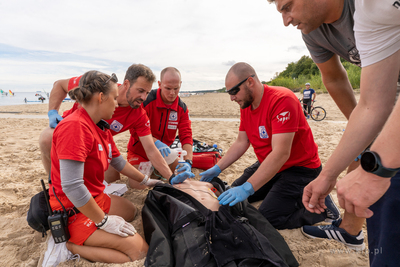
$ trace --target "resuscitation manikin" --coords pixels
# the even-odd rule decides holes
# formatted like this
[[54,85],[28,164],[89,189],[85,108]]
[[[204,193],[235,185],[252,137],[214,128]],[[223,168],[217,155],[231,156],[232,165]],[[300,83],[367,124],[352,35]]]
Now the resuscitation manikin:
[[[149,245],[145,266],[177,266],[181,267],[222,266],[230,267],[237,266],[299,266],[284,239],[279,233],[262,215],[259,211],[246,201],[239,203],[232,207],[228,206],[220,206],[219,211],[211,211],[190,195],[168,184],[159,183],[150,191],[146,198],[142,213],[144,231],[146,241]],[[216,176],[211,182],[218,191],[222,192],[226,190],[226,185]]]

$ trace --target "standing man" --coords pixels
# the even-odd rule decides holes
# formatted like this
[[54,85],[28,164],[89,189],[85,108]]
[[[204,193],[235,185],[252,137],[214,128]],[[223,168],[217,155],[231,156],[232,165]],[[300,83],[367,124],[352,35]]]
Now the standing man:
[[281,87],[270,87],[261,83],[258,78],[254,69],[248,63],[236,63],[228,72],[225,82],[226,87],[232,101],[237,102],[241,109],[241,120],[238,137],[221,160],[212,168],[200,174],[202,181],[210,181],[243,155],[251,144],[259,161],[246,169],[243,175],[232,184],[233,188],[223,193],[218,199],[221,205],[233,205],[248,198],[250,202],[263,200],[259,210],[270,222],[276,229],[289,229],[316,223],[326,219],[335,220],[341,215],[329,195],[325,198],[326,204],[329,208],[321,214],[312,213],[306,210],[301,202],[303,189],[308,183],[317,177],[321,170],[321,164],[318,154],[318,149],[313,137],[311,130],[303,115],[302,108],[296,96],[289,89]]
[[[186,105],[178,95],[182,84],[180,71],[173,67],[167,67],[161,71],[160,78],[158,82],[159,88],[151,91],[143,105],[144,110],[146,111],[150,121],[152,135],[156,145],[165,158],[170,152],[169,147],[174,141],[178,130],[178,135],[183,148],[187,153],[185,157],[185,171],[191,172],[193,152],[193,144],[191,124],[189,116],[189,111]],[[133,129],[131,135],[128,145],[128,161],[137,168],[140,163],[149,160],[147,156],[143,145],[137,132]],[[172,169],[174,169],[177,162],[172,164]]]
[[[268,0],[276,3],[277,10],[282,13],[283,21],[285,26],[293,25],[302,31],[303,37],[313,59],[321,71],[322,79],[326,88],[342,112],[349,120],[346,130],[338,146],[324,167],[320,175],[304,189],[303,203],[309,211],[319,213],[324,207],[323,199],[334,187],[340,173],[353,162],[353,166],[349,167],[348,172],[355,169],[354,160],[373,140],[382,128],[392,109],[397,86],[381,87],[381,77],[369,80],[366,74],[361,80],[361,89],[360,98],[357,108],[354,95],[345,71],[339,60],[339,56],[359,66],[361,62],[354,35],[354,18],[355,4],[354,0],[341,0],[337,1],[321,0]],[[326,227],[305,227],[302,232],[311,237],[332,238],[326,232],[335,232],[333,236],[337,241],[345,243],[349,248],[360,249],[365,248],[363,234],[361,230],[365,220],[350,213],[346,210],[343,220],[339,220]],[[397,71],[397,77],[400,70],[392,69],[391,71]],[[395,8],[396,4],[390,3]]]
[[[172,178],[174,177],[170,169],[158,150],[153,141],[150,130],[149,120],[141,105],[146,98],[150,91],[155,78],[154,74],[147,66],[140,64],[132,64],[127,71],[123,83],[118,86],[118,95],[117,99],[118,105],[111,119],[106,121],[109,123],[112,136],[130,129],[135,129],[138,133],[148,156],[154,165],[164,177]],[[50,173],[50,154],[52,138],[54,129],[60,121],[80,107],[78,103],[74,104],[73,108],[64,112],[63,116],[58,115],[58,111],[64,98],[65,98],[69,90],[76,88],[79,84],[80,76],[67,79],[59,80],[54,83],[49,100],[49,127],[44,130],[41,134],[39,140],[43,164],[47,173]],[[105,175],[106,179],[115,170],[109,168]]]
[[[310,88],[310,83],[305,83],[306,89],[303,90],[303,96],[301,100],[303,103],[304,109],[306,109],[308,113],[309,115],[311,111],[311,105],[313,101],[314,103],[316,96],[316,94],[314,89]],[[309,117],[310,116],[305,113],[304,114],[306,117],[307,115],[307,120]]]

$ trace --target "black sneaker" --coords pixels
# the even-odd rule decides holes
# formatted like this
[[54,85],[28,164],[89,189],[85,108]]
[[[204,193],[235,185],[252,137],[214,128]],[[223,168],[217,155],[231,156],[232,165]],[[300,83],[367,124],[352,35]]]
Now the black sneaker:
[[341,228],[339,228],[340,222],[341,224],[342,219],[336,220],[338,221],[333,221],[331,225],[311,226],[305,226],[301,227],[301,232],[306,236],[310,238],[319,238],[332,239],[340,242],[345,244],[348,248],[353,249],[359,251],[365,249],[364,239],[364,235],[361,229],[360,233],[356,236],[351,235]]
[[330,194],[325,198],[325,204],[327,208],[325,211],[326,213],[326,217],[325,222],[329,222],[330,223],[341,218],[340,210],[339,209],[333,200]]

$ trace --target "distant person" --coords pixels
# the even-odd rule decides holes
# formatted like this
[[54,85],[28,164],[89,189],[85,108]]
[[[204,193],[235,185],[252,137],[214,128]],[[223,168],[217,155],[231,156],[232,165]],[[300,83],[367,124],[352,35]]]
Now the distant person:
[[142,174],[125,161],[120,154],[114,142],[107,122],[112,116],[115,109],[118,105],[117,101],[118,93],[117,79],[115,75],[110,76],[97,71],[88,71],[80,79],[79,86],[69,92],[72,99],[77,100],[81,107],[59,123],[54,132],[52,141],[51,164],[51,183],[49,188],[50,204],[53,211],[71,210],[75,207],[79,211],[69,217],[68,228],[70,235],[68,242],[55,244],[51,236],[43,262],[43,266],[54,266],[76,254],[93,262],[119,263],[130,262],[145,257],[148,249],[148,245],[131,224],[125,221],[132,221],[136,214],[136,207],[129,201],[120,197],[103,193],[104,187],[104,173],[110,165],[129,177],[138,181],[147,186],[153,186],[158,182]]
[[[111,119],[107,120],[110,125],[111,134],[115,135],[131,129],[135,129],[150,161],[160,174],[168,180],[175,177],[160,153],[155,144],[150,129],[149,120],[144,109],[141,106],[151,89],[152,85],[155,80],[155,76],[151,70],[146,66],[141,64],[133,64],[127,69],[123,83],[118,86],[118,95],[117,99],[118,105]],[[42,161],[46,171],[50,172],[50,158],[51,142],[54,129],[61,120],[72,113],[81,106],[77,103],[74,104],[73,108],[64,112],[63,116],[58,115],[58,111],[62,102],[67,95],[67,92],[77,87],[79,83],[81,76],[56,81],[51,92],[49,102],[49,110],[48,114],[50,127],[46,128],[41,134],[39,141],[42,157]],[[106,180],[109,175],[115,172],[111,167],[106,173]],[[184,172],[178,179],[185,177],[190,173]]]
[[310,88],[310,83],[305,83],[306,89],[303,90],[303,96],[301,100],[303,103],[304,109],[306,109],[308,113],[308,116],[304,111],[304,115],[308,118],[310,117],[309,115],[311,111],[311,106],[313,101],[314,103],[316,96],[316,94],[314,89]]
[[304,187],[318,176],[321,170],[321,162],[318,155],[318,149],[309,126],[303,114],[301,105],[293,92],[286,88],[263,85],[259,80],[254,69],[249,64],[241,62],[233,65],[226,76],[225,82],[227,91],[232,101],[237,102],[241,109],[239,132],[238,137],[217,165],[200,174],[202,181],[210,181],[243,155],[251,144],[259,161],[244,170],[244,174],[232,183],[233,188],[221,194],[218,198],[220,205],[233,205],[248,198],[249,202],[262,200],[259,210],[276,229],[292,229],[326,220],[334,220],[340,217],[339,211],[329,195],[324,199],[328,208],[321,214],[312,213],[306,210],[301,201]]
[[24,101],[26,104],[27,102],[27,100],[25,96]]
[[[185,171],[191,172],[193,152],[193,144],[191,124],[188,108],[178,95],[182,84],[180,71],[173,67],[167,67],[161,71],[160,80],[158,82],[159,88],[151,91],[146,99],[143,103],[143,107],[147,114],[150,120],[151,133],[157,147],[162,153],[164,157],[171,153],[169,146],[172,144],[178,134],[182,147],[187,153],[185,157]],[[128,154],[127,159],[131,164],[137,168],[141,162],[149,161],[143,146],[135,129],[132,129],[130,139],[128,145]],[[138,187],[137,183],[131,180],[131,187]],[[119,178],[117,173],[112,180],[107,181],[112,182]],[[177,161],[172,166],[173,170],[177,164]]]

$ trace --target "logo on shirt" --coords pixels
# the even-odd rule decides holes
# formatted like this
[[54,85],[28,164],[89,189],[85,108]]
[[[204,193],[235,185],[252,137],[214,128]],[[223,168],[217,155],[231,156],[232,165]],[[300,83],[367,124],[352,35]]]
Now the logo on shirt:
[[267,139],[269,137],[266,131],[265,126],[259,126],[259,134],[261,139]]
[[115,120],[111,123],[110,128],[111,129],[116,132],[119,132],[123,127],[123,125],[119,122],[116,120]]
[[177,129],[177,125],[170,125],[169,123],[168,128],[169,129],[176,130]]
[[150,120],[148,120],[145,125],[146,127],[150,128]]
[[178,116],[176,111],[171,111],[169,116],[169,120],[172,121],[177,121],[178,120]]
[[98,144],[99,151],[103,151],[103,147],[100,145],[102,144]]
[[277,119],[279,123],[280,122],[284,123],[284,122],[289,120],[290,118],[290,112],[288,111],[284,112],[283,112],[277,115]]

